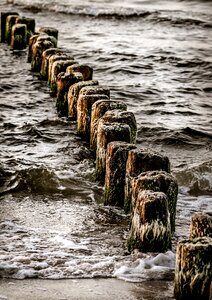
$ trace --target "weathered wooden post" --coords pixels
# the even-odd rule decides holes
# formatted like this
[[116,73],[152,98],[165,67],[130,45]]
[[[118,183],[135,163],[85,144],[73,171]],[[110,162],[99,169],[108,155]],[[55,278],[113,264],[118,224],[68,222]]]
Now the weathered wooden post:
[[42,79],[44,80],[48,80],[48,72],[49,64],[49,60],[52,55],[59,54],[63,54],[63,51],[57,48],[50,48],[46,50],[42,53],[42,58],[41,69],[40,74]]
[[39,72],[40,72],[41,68],[42,60],[42,53],[47,49],[56,47],[56,41],[54,37],[52,36],[42,35],[38,37],[37,37],[36,41],[32,46],[31,51],[32,49],[31,62],[31,67],[32,71]]
[[102,94],[86,95],[81,95],[80,93],[77,103],[77,132],[80,136],[88,141],[90,140],[90,129],[91,113],[92,105],[97,101],[101,99],[107,100],[109,99],[107,95]]
[[27,30],[26,35],[27,43],[29,43],[29,41],[30,37],[34,34],[35,30],[35,20],[31,18],[22,17],[18,17],[16,20],[16,24],[25,24],[27,26]]
[[34,44],[39,36],[39,34],[36,34],[32,35],[29,39],[28,51],[28,55],[27,62],[30,63],[31,63],[32,57],[32,48],[33,44]]
[[148,171],[158,170],[162,170],[168,172],[170,172],[170,163],[168,157],[156,152],[152,151],[149,149],[141,149],[137,148],[130,151],[129,150],[128,157],[126,171],[125,195],[125,201],[124,208],[127,213],[131,211],[131,207],[132,188],[131,183],[132,179],[140,174],[140,173]]
[[139,191],[135,204],[135,208],[133,212],[129,237],[127,241],[128,249],[130,251],[137,249],[143,252],[164,252],[171,249],[171,235],[169,214],[168,207],[167,198],[165,194],[161,192],[154,192],[149,190]]
[[106,157],[106,173],[105,177],[104,196],[104,205],[111,205],[116,206],[123,207],[124,203],[124,190],[126,170],[126,163],[128,155],[129,150],[133,149],[136,147],[134,144],[130,144],[125,142],[119,142],[115,141],[108,144],[107,148]]
[[11,34],[13,25],[15,25],[16,20],[18,17],[18,15],[8,15],[6,19],[6,24],[5,35],[5,39],[8,44],[11,44]]
[[[42,27],[38,29],[38,33],[44,33],[50,36],[53,36],[56,40],[57,41],[58,41],[58,30],[56,28],[50,27]],[[57,46],[57,42],[56,44],[55,47]]]
[[192,214],[192,218],[190,228],[190,239],[193,239],[199,237],[207,236],[212,238],[212,213],[208,212],[200,212]]
[[48,60],[48,85],[51,86],[52,70],[52,69],[54,62],[61,60],[70,60],[74,61],[74,59],[75,58],[71,57],[65,53],[57,53],[52,55],[51,55]]
[[127,109],[127,105],[121,101],[102,100],[98,100],[93,104],[91,114],[91,119],[90,138],[90,149],[94,152],[96,152],[97,136],[97,130],[99,119],[104,115],[106,111],[111,110],[121,110],[126,111]]
[[92,80],[93,74],[93,69],[89,66],[85,64],[77,64],[73,65],[69,67],[67,67],[66,72],[67,73],[71,73],[80,72],[83,76],[83,81],[85,81]]
[[1,41],[2,43],[7,41],[6,38],[6,20],[9,15],[13,15],[17,16],[20,15],[16,12],[1,12]]
[[110,123],[104,120],[104,118],[101,118],[98,125],[97,136],[97,141],[96,162],[96,179],[102,183],[104,183],[105,178],[106,160],[106,154],[107,146],[110,142],[115,141],[124,141],[128,143],[132,143],[131,133],[131,129],[129,125],[121,123]]
[[106,122],[110,122],[111,123],[115,122],[116,123],[122,123],[127,124],[130,126],[131,130],[131,135],[132,143],[134,143],[136,142],[137,130],[137,125],[135,117],[133,113],[128,111],[118,110],[112,110],[105,112],[105,113],[103,117]]
[[98,81],[94,80],[90,80],[88,81],[82,81],[75,84],[69,88],[68,94],[67,99],[68,97],[68,115],[69,119],[76,120],[77,118],[77,103],[80,91],[83,87],[90,86],[96,86],[99,84]]
[[74,60],[68,58],[68,59],[61,60],[57,60],[53,63],[51,71],[51,78],[49,84],[49,86],[51,90],[51,95],[56,95],[57,93],[57,78],[60,72],[65,72],[65,71],[67,67],[68,66],[72,65],[76,63]]
[[195,300],[207,300],[211,299],[210,289],[212,280],[212,262],[211,258],[212,250],[212,238],[207,236],[208,237],[200,237],[190,240],[183,240],[178,242],[176,254],[175,282],[174,291],[174,295],[176,300],[186,300],[190,299]]
[[[148,171],[140,174],[131,181],[132,187],[132,193],[131,202],[132,208],[134,208],[136,204],[136,200],[138,196],[138,193],[143,190],[150,190],[156,192],[162,192],[167,195],[168,207],[170,215],[171,232],[175,232],[175,224],[176,208],[178,192],[178,185],[176,181],[172,175],[171,174],[164,171]],[[129,206],[129,204],[130,203],[124,204]]]
[[80,72],[76,72],[71,74],[68,74],[64,72],[62,72],[57,75],[57,82],[56,80],[57,87],[57,91],[56,98],[57,96],[56,106],[60,116],[67,116],[68,107],[67,102],[67,93],[70,86],[78,82],[83,80],[83,77],[81,73]]
[[11,43],[10,45],[12,49],[17,50],[21,50],[26,49],[27,45],[27,26],[24,24],[15,24],[14,26],[13,24],[11,35]]

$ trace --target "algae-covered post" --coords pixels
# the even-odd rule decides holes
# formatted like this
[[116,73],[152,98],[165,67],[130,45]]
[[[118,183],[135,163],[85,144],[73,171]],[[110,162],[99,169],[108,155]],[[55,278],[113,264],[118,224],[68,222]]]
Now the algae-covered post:
[[131,134],[131,130],[130,126],[126,124],[116,123],[112,123],[106,122],[102,117],[98,125],[97,136],[97,141],[96,162],[96,179],[98,180],[103,184],[105,179],[106,157],[106,152],[107,146],[110,142],[115,141],[124,141],[128,143],[132,142]]
[[35,20],[31,18],[22,17],[18,17],[16,20],[16,24],[25,24],[27,26],[27,30],[26,35],[27,43],[29,43],[29,41],[30,37],[34,34],[35,30]]
[[[61,52],[54,54],[49,57],[48,60],[48,84],[50,88],[51,86],[51,81],[52,77],[53,65],[56,61],[67,60],[72,60],[74,63],[74,58],[65,53]],[[63,71],[65,71],[64,69]]]
[[15,25],[16,21],[16,20],[18,17],[18,15],[9,15],[8,17],[7,15],[6,22],[5,37],[6,42],[9,44],[11,44],[11,34],[13,25]]
[[167,197],[164,193],[160,192],[154,192],[149,190],[139,191],[135,204],[135,207],[132,218],[130,231],[128,241],[127,239],[128,250],[132,252],[135,248],[143,252],[164,252],[171,249],[171,235],[170,222]]
[[104,115],[106,111],[116,109],[125,111],[127,110],[127,106],[124,102],[120,101],[103,100],[99,100],[94,103],[92,107],[91,116],[90,136],[90,149],[94,152],[96,152],[97,136],[97,130],[99,119]]
[[67,116],[68,109],[67,100],[67,93],[70,86],[74,84],[83,80],[83,77],[81,73],[80,72],[76,72],[71,74],[68,74],[64,72],[62,72],[57,75],[57,82],[56,80],[57,90],[56,95],[57,99],[56,104],[57,110],[60,116]]
[[132,179],[140,174],[140,173],[148,171],[158,170],[162,170],[168,172],[170,172],[170,163],[168,157],[156,152],[152,151],[149,149],[142,149],[138,148],[130,151],[129,152],[127,161],[126,172],[125,195],[125,203],[124,207],[126,212],[130,212],[131,207],[132,188],[131,183]]
[[80,91],[83,87],[90,86],[96,86],[99,84],[97,80],[91,80],[87,81],[82,81],[73,85],[69,89],[67,99],[68,97],[68,115],[69,119],[74,120],[78,119],[77,118],[77,103]]
[[190,239],[194,239],[192,238],[207,236],[212,238],[212,213],[206,212],[200,212],[193,214],[190,227]]
[[61,54],[59,55],[63,54],[63,51],[61,49],[55,48],[50,48],[46,50],[42,53],[42,59],[40,75],[43,80],[48,80],[48,72],[49,64],[49,60],[51,56],[57,54]]
[[168,203],[168,207],[170,215],[171,231],[174,232],[175,230],[175,224],[176,208],[178,192],[178,185],[176,181],[173,176],[169,173],[162,171],[147,171],[134,178],[131,183],[132,185],[132,192],[131,203],[125,203],[125,207],[126,206],[132,205],[132,209],[134,209],[138,195],[138,193],[142,190],[151,190],[157,192],[162,192],[166,194]]
[[108,144],[107,148],[106,159],[106,173],[105,177],[104,198],[105,198],[104,203],[106,205],[111,205],[116,206],[123,207],[124,203],[124,189],[126,170],[126,163],[129,150],[133,149],[136,147],[134,144],[130,144],[125,142],[119,142],[115,141]]
[[88,141],[90,140],[90,129],[91,115],[92,105],[97,101],[101,99],[108,100],[110,99],[105,95],[103,94],[95,94],[93,95],[80,95],[77,102],[77,132],[80,136]]
[[89,66],[85,64],[77,64],[67,68],[66,73],[80,72],[83,76],[83,81],[85,81],[92,80],[93,76],[93,69]]
[[183,240],[178,242],[176,254],[175,284],[174,291],[174,295],[176,300],[186,300],[190,299],[195,300],[207,300],[211,299],[210,290],[212,279],[212,263],[211,259],[212,249],[212,237],[199,237],[191,240]]
[[41,68],[42,60],[42,53],[46,50],[50,48],[56,47],[56,39],[52,36],[44,35],[40,35],[42,36],[37,37],[36,42],[32,44],[31,51],[31,67],[32,71],[39,72],[40,72]]
[[13,15],[17,16],[20,15],[16,12],[1,12],[1,41],[2,43],[7,41],[6,38],[6,20],[9,15]]
[[27,26],[24,24],[15,24],[14,26],[13,24],[11,35],[11,43],[10,45],[12,49],[17,50],[21,50],[26,49],[27,45]]
[[[56,41],[58,41],[58,33],[59,33],[57,29],[52,27],[42,27],[38,29],[38,33],[44,33],[50,36],[53,36],[56,40]],[[57,46],[57,42],[56,42],[55,48]]]
[[[62,60],[57,60],[53,63],[51,71],[51,78],[49,84],[49,86],[51,90],[51,95],[56,95],[57,93],[57,78],[60,72],[65,72],[67,67],[76,63],[77,62],[73,60],[75,59],[69,58],[71,59],[67,58]],[[65,80],[64,81],[65,83]]]

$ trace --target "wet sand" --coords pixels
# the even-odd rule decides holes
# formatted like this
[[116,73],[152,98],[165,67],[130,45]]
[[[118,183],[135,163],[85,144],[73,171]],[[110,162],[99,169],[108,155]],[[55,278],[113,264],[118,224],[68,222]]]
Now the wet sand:
[[[160,282],[156,281],[152,281],[141,283],[132,283],[110,278],[111,279],[85,279],[73,280],[69,279],[65,280],[53,280],[31,279],[22,280],[2,279],[0,281],[0,300],[69,300],[67,299],[75,300],[100,300],[116,300],[120,299],[135,300],[149,300],[158,299],[164,300],[173,299],[173,282],[163,281]],[[160,295],[158,292],[160,284]],[[163,292],[161,294],[161,287]]]

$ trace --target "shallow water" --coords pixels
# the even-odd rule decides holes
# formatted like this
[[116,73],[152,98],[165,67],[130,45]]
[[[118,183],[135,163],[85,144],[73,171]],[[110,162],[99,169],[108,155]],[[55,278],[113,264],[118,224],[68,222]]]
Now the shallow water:
[[49,278],[118,277],[125,280],[166,279],[172,280],[174,267],[174,253],[177,240],[188,236],[191,215],[195,212],[212,210],[212,105],[211,101],[212,89],[211,81],[212,62],[211,3],[207,1],[173,1],[171,5],[166,1],[129,1],[118,2],[84,1],[75,3],[71,1],[55,1],[54,5],[47,1],[33,1],[33,8],[28,0],[15,0],[13,5],[4,1],[0,6],[0,10],[15,10],[26,16],[34,16],[37,26],[51,26],[59,29],[59,46],[74,56],[76,61],[90,64],[94,69],[94,78],[111,88],[111,99],[119,99],[127,103],[128,109],[135,114],[138,125],[137,145],[155,149],[170,157],[172,172],[177,179],[180,187],[177,210],[176,233],[173,239],[173,251],[154,259],[151,254],[128,253],[125,244],[128,233],[129,219],[121,209],[102,206],[102,188],[94,179],[94,161],[86,143],[76,135],[76,124],[58,117],[55,106],[55,100],[50,96],[46,82],[40,81],[38,74],[33,74],[26,62],[27,52],[13,53],[6,44],[0,44],[0,151],[0,195],[1,199],[0,274],[5,277],[22,279],[29,277]]

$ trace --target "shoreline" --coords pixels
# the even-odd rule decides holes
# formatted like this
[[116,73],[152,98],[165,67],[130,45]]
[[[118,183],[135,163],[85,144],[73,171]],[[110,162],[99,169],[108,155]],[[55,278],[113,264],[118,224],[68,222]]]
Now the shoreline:
[[35,279],[16,280],[12,279],[0,279],[0,300],[68,300],[100,300],[124,299],[131,300],[151,300],[155,299],[160,300],[173,299],[173,281],[147,281],[139,283],[134,283],[112,278],[108,278],[106,279],[63,279],[57,280]]

